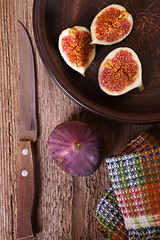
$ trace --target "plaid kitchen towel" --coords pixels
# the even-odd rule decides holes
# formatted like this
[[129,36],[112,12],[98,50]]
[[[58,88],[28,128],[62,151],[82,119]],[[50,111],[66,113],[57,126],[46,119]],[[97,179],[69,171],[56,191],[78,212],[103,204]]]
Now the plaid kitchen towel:
[[[97,227],[98,232],[106,239],[128,239],[128,233],[126,229],[123,217],[118,205],[118,203],[112,186],[111,186],[100,200],[97,206],[95,214],[95,220]],[[125,147],[118,155],[121,154],[130,153],[135,151],[138,150],[146,149],[150,147],[160,145],[160,141],[155,137],[153,136],[148,132],[144,132]],[[131,232],[133,232],[134,231],[129,231],[129,238],[131,239]],[[132,240],[133,239],[138,239],[135,235],[134,238],[132,236]],[[146,238],[142,238],[140,239],[144,239]]]
[[120,239],[123,240],[128,239],[128,233],[125,226],[123,217],[121,212],[119,208],[115,193],[112,187],[112,185],[106,192],[100,200],[97,206],[95,214],[95,221],[98,232],[106,239],[112,239],[116,240]]
[[160,140],[158,139],[154,136],[148,131],[146,131],[144,132],[137,137],[137,138],[133,140],[123,149],[117,154],[116,155],[116,156],[121,155],[128,153],[130,153],[141,150],[149,148],[156,146],[160,146]]
[[160,239],[160,147],[154,147],[148,149],[124,155],[114,157],[106,159],[108,167],[112,182],[112,186],[114,190],[119,206],[124,218],[126,228],[128,229],[129,239]]

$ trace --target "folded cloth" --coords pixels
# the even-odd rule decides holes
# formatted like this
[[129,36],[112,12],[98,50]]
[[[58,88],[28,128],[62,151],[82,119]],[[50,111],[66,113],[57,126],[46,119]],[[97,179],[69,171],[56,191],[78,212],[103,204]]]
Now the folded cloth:
[[[121,212],[119,208],[115,193],[112,186],[106,191],[106,192],[100,200],[97,206],[95,213],[95,221],[97,228],[98,232],[106,239],[128,239],[128,232],[126,229],[123,217]],[[147,148],[155,146],[160,145],[160,141],[155,137],[153,136],[148,132],[144,132],[135,139],[130,142],[124,149],[120,151],[117,155],[134,152],[138,149],[138,150],[147,149]]]
[[115,193],[114,192],[112,186],[106,191],[106,192],[100,200],[98,204],[96,209],[95,216],[96,221],[95,221],[98,232],[106,239],[119,239],[123,240],[128,239],[128,233],[125,226],[123,217],[121,212],[119,208]]
[[127,227],[129,239],[160,239],[160,147],[154,147],[148,149],[124,155],[114,157],[106,159],[108,167],[112,182],[112,186],[114,190],[119,206],[124,218],[126,229]]
[[156,146],[160,146],[160,140],[158,139],[154,136],[148,131],[146,131],[144,132],[137,137],[137,138],[133,140],[124,148],[117,154],[116,155],[116,156],[128,153],[130,153],[145,149],[150,148]]

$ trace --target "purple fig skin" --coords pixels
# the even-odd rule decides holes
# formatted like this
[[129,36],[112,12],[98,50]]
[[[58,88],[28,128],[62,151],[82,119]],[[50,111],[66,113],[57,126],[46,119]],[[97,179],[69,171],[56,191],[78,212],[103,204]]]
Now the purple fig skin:
[[102,161],[103,153],[103,140],[101,136],[97,132],[97,131],[87,124],[79,121],[71,121],[60,124],[56,127],[51,133],[48,139],[47,146],[49,152],[51,156],[59,167],[60,167],[66,172],[73,176],[77,176],[81,177],[90,175],[97,170],[100,165]]

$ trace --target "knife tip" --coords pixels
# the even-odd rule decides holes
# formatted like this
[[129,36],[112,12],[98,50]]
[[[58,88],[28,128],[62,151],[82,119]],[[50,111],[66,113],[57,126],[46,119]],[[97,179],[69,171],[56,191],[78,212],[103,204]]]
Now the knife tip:
[[18,22],[20,25],[23,25],[19,19]]
[[24,25],[21,23],[22,22],[18,20],[18,25],[20,28],[25,29]]

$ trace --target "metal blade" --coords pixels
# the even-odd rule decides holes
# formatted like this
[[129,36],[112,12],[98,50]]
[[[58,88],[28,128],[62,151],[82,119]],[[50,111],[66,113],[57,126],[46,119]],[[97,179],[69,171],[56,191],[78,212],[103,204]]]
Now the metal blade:
[[37,128],[36,113],[36,109],[35,88],[35,70],[33,52],[30,39],[25,29],[21,23],[19,21],[18,26],[19,48],[19,57],[20,79],[20,109],[19,116],[20,120],[19,131],[19,138],[22,139],[29,139],[33,141],[33,142],[36,141],[37,137]]

